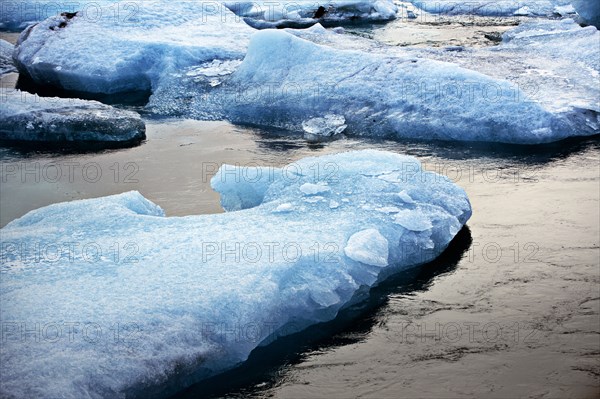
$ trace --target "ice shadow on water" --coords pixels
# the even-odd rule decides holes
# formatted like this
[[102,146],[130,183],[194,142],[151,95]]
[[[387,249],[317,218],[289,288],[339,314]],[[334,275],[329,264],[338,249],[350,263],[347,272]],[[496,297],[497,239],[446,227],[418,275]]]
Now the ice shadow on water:
[[103,153],[112,150],[118,150],[136,147],[141,145],[147,141],[147,139],[135,139],[127,141],[104,142],[80,141],[68,142],[64,141],[60,142],[46,142],[26,141],[0,140],[0,159],[7,158],[26,158],[40,156],[40,155],[47,156],[80,155]]
[[328,349],[360,342],[370,333],[377,322],[377,311],[387,304],[389,296],[393,294],[404,294],[427,289],[431,286],[437,276],[453,272],[472,244],[472,237],[469,229],[466,225],[456,236],[445,251],[435,260],[419,267],[397,273],[370,291],[368,299],[341,311],[335,320],[311,326],[302,332],[280,338],[266,346],[256,348],[250,355],[247,361],[236,368],[198,383],[174,395],[170,399],[213,398],[226,396],[245,398],[261,392],[277,384],[285,370],[291,365],[300,363],[314,351]]
[[565,159],[592,149],[600,149],[600,135],[588,137],[574,137],[551,143],[531,145],[525,145],[482,142],[459,142],[437,141],[428,142],[420,141],[409,141],[392,144],[386,141],[385,147],[391,151],[403,148],[405,154],[417,156],[432,156],[443,159],[460,161],[465,160],[500,160],[507,163],[514,163],[526,165],[541,165],[559,160]]
[[484,142],[472,142],[429,140],[402,139],[394,140],[352,136],[321,143],[309,143],[302,138],[302,134],[276,129],[271,129],[253,126],[244,128],[252,132],[256,137],[258,147],[267,151],[282,152],[290,152],[307,148],[316,152],[326,149],[330,151],[336,151],[368,149],[384,150],[417,157],[433,157],[451,161],[468,161],[526,165],[531,166],[542,165],[559,160],[565,159],[589,150],[600,150],[600,135],[581,137],[574,137],[551,143],[531,145]]

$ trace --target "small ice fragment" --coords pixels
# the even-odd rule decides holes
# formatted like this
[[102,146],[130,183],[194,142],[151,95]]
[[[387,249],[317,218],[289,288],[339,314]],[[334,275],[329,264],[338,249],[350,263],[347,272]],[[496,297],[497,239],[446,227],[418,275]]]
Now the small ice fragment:
[[397,213],[401,211],[402,209],[399,208],[394,206],[386,206],[388,207],[383,207],[376,209],[378,211],[384,213],[389,213],[387,214],[393,213]]
[[290,212],[294,210],[294,208],[292,204],[290,203],[284,203],[277,206],[277,207],[274,211],[274,212],[281,213]]
[[341,133],[346,129],[345,118],[339,115],[328,114],[324,117],[313,118],[302,123],[302,125],[304,132],[304,137],[307,141],[316,142],[330,138]]
[[303,194],[308,195],[315,195],[323,193],[330,191],[330,188],[328,187],[326,182],[320,182],[322,183],[314,184],[310,183],[306,183],[301,186],[300,185],[300,190]]
[[404,202],[410,204],[414,203],[415,202],[405,190],[404,190],[399,193],[398,192],[398,197]]
[[382,236],[380,232],[376,229],[366,229],[352,235],[349,239],[344,249],[346,256],[356,261],[369,265],[383,267],[388,265],[388,242],[386,238]]

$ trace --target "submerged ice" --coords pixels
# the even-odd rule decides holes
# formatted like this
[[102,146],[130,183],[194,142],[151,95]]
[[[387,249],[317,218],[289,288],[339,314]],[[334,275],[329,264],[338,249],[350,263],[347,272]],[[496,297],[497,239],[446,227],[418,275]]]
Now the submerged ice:
[[470,217],[472,211],[465,192],[445,177],[423,170],[414,158],[378,151],[360,151],[304,159],[282,168],[223,166],[211,181],[226,210],[238,210],[223,214],[167,218],[161,209],[136,192],[52,205],[31,212],[2,229],[2,259],[0,289],[3,349],[0,391],[8,397],[119,397],[156,392],[170,392],[243,362],[254,348],[318,322],[330,320],[344,307],[359,300],[367,290],[392,273],[436,258]]

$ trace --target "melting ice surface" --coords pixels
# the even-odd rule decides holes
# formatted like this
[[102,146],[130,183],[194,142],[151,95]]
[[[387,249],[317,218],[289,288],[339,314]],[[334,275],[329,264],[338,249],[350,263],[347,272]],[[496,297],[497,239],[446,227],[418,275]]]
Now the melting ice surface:
[[572,0],[521,0],[517,1],[511,0],[478,0],[474,1],[470,0],[409,0],[414,5],[430,13],[450,15],[469,14],[492,16],[542,16],[551,15],[557,6],[564,6],[570,4]]
[[328,114],[323,117],[313,118],[302,123],[302,127],[304,131],[304,137],[309,141],[320,141],[337,135],[343,132],[347,126],[345,124],[345,118],[342,116]]
[[[527,144],[550,142],[577,135],[590,135],[600,133],[597,104],[584,102],[578,106],[573,98],[580,88],[571,86],[557,97],[568,99],[561,110],[553,110],[534,100],[516,84],[450,63],[428,59],[426,49],[411,55],[407,50],[388,54],[380,49],[373,51],[341,50],[335,47],[337,34],[321,29],[311,28],[311,34],[270,30],[257,32],[252,38],[245,59],[227,81],[208,96],[218,98],[212,102],[223,104],[223,113],[233,122],[257,124],[301,131],[303,122],[330,114],[345,117],[346,134],[376,137],[484,141]],[[597,45],[598,31],[592,27],[587,30],[578,28],[569,33],[560,28],[555,40],[565,45],[565,37],[578,36],[586,46]],[[586,68],[584,88],[596,81],[598,66],[592,62]],[[539,36],[535,26],[519,30],[519,35],[532,35],[536,44],[547,39]],[[312,38],[319,36],[329,37],[329,43],[322,45],[297,37],[303,35]],[[583,108],[581,112],[567,113],[572,108]],[[197,105],[205,107],[206,101]],[[597,89],[591,95],[597,97]],[[575,24],[569,20],[565,24]]]
[[74,91],[109,94],[134,91],[154,91],[172,75],[187,67],[215,60],[242,59],[250,34],[255,31],[225,7],[207,9],[207,2],[178,0],[174,1],[157,0],[138,3],[118,4],[122,7],[135,7],[115,14],[115,5],[102,3],[95,19],[83,12],[53,16],[27,29],[21,34],[15,53],[15,60],[21,72],[29,74],[35,82]]
[[359,151],[306,159],[282,168],[223,166],[211,182],[228,213],[224,214],[166,218],[162,210],[135,191],[109,197],[55,204],[31,212],[1,229],[2,257],[0,292],[3,333],[0,391],[8,397],[122,397],[162,383],[171,392],[243,362],[254,348],[315,323],[333,319],[340,309],[363,298],[370,288],[392,273],[432,260],[444,250],[472,213],[466,193],[445,177],[422,170],[415,158],[377,151]]

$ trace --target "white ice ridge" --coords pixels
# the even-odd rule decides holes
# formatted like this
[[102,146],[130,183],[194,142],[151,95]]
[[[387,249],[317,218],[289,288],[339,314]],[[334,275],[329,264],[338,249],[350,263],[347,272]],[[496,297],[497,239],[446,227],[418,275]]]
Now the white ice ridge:
[[[210,94],[220,99],[212,102],[224,104],[223,114],[234,122],[270,126],[300,131],[305,121],[331,114],[343,117],[346,125],[345,134],[375,137],[456,140],[534,144],[555,141],[571,136],[595,134],[599,132],[595,114],[589,115],[591,126],[584,129],[548,110],[525,94],[518,85],[449,63],[404,54],[389,55],[375,52],[344,50],[311,42],[284,31],[267,30],[258,32],[252,37],[245,60],[228,80]],[[341,36],[328,32],[329,36]]]
[[0,103],[0,140],[4,140],[28,142],[75,142],[79,143],[124,142],[138,142],[145,138],[145,124],[137,113],[130,111],[122,110],[94,101],[49,97],[42,97],[18,90],[6,90]]
[[117,3],[120,7],[130,7],[116,14],[114,9],[115,5],[98,5],[98,17],[92,18],[83,12],[65,13],[46,19],[22,32],[16,47],[14,57],[20,72],[29,75],[36,83],[79,92],[110,94],[135,91],[155,91],[163,79],[168,80],[188,67],[216,60],[242,59],[249,37],[254,30],[225,7],[215,3],[181,0],[150,0],[145,2]]
[[[371,150],[307,158],[282,168],[222,166],[211,182],[227,210],[239,210],[221,214],[166,218],[160,208],[136,192],[52,205],[31,212],[0,230],[2,241],[0,286],[2,341],[0,393],[6,397],[119,398],[134,396],[158,384],[169,393],[243,362],[254,348],[309,325],[333,319],[342,308],[361,299],[369,289],[394,272],[432,260],[443,251],[472,214],[466,193],[447,178],[422,169],[416,158]],[[312,186],[327,188],[305,194],[301,188]],[[395,214],[404,212],[400,224]]]
[[[459,15],[463,14],[470,15],[497,16],[545,16],[553,14],[555,7],[569,5],[572,0],[464,0],[408,0],[419,8],[433,14],[450,15]],[[582,0],[587,2],[588,0]]]

